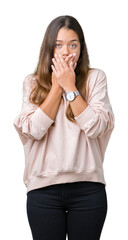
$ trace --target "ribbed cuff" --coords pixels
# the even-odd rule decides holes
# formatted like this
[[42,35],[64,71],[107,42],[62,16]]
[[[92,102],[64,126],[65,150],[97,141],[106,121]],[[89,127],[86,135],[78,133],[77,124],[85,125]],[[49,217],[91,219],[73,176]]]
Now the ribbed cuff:
[[95,122],[97,118],[97,115],[93,109],[88,105],[87,107],[81,114],[76,117],[73,118],[78,122],[79,126],[80,124],[81,129],[85,129],[86,126],[87,128],[92,125],[92,122]]
[[42,125],[44,129],[48,129],[50,126],[54,121],[55,120],[52,120],[49,116],[48,118],[48,114],[47,116],[39,106],[35,112],[32,117],[32,121],[33,121],[37,124],[38,122],[38,127],[39,125],[42,129]]

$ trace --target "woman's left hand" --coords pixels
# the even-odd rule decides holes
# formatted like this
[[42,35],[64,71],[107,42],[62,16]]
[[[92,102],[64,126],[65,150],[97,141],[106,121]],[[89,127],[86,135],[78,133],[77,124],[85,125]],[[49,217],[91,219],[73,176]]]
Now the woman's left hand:
[[[73,88],[74,86],[75,88],[75,78],[76,78],[74,70],[76,66],[76,62],[75,64],[72,60],[68,66],[68,63],[60,56],[62,55],[55,55],[55,58],[52,59],[54,65],[52,65],[52,69],[55,75],[58,82],[62,88],[66,91]],[[70,55],[68,60],[72,59],[73,61],[74,57],[75,56]]]

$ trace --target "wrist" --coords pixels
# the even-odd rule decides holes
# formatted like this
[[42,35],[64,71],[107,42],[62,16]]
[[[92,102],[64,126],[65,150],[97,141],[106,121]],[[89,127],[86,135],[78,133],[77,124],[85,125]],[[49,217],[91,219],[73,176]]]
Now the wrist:
[[51,87],[51,92],[55,94],[58,93],[56,94],[61,95],[63,90],[62,88],[58,87],[54,88],[56,87]]
[[72,92],[79,90],[75,87],[77,86],[72,86],[74,85],[67,87],[63,90],[67,93],[69,91],[74,91]]

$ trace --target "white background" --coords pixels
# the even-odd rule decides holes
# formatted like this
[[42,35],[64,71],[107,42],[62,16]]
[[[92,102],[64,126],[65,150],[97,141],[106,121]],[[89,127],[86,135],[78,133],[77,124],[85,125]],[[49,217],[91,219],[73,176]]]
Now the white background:
[[0,239],[27,240],[31,240],[32,238],[26,214],[26,188],[23,183],[24,157],[23,147],[18,135],[13,126],[13,122],[20,110],[22,102],[22,85],[24,78],[35,70],[44,33],[48,24],[56,17],[62,15],[72,15],[77,19],[83,28],[90,58],[91,66],[104,70],[107,76],[109,96],[115,116],[115,128],[113,132],[106,152],[104,165],[105,177],[107,184],[106,188],[108,197],[108,212],[101,238],[101,240],[119,240],[128,239],[128,177],[128,156],[127,152],[128,146],[128,115],[127,111],[128,107],[128,63],[127,59],[128,53],[128,22],[127,1],[123,0],[88,0],[82,1],[72,0],[68,1],[57,0],[53,1],[27,0],[18,1],[14,0],[10,1],[4,0],[0,7],[0,71],[1,75],[0,80],[0,126],[1,148],[0,195],[0,212],[1,224]]

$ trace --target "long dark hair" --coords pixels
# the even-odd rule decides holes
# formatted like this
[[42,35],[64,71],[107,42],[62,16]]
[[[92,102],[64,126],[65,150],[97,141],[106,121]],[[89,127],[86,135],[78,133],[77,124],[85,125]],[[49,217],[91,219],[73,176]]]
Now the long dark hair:
[[[46,30],[42,44],[40,50],[39,60],[35,71],[33,74],[37,80],[36,85],[32,90],[29,98],[32,103],[39,105],[45,100],[50,90],[52,85],[51,78],[52,71],[51,67],[53,54],[55,46],[57,34],[60,29],[64,27],[73,30],[78,36],[80,43],[80,45],[81,49],[80,54],[75,71],[76,75],[76,87],[80,93],[84,100],[85,100],[86,94],[86,81],[88,72],[90,68],[89,65],[89,58],[86,45],[84,36],[83,31],[79,23],[74,17],[66,15],[67,16],[60,16],[54,19],[48,26]],[[66,110],[66,117],[71,121],[75,123],[76,122],[74,118],[74,116],[69,103]]]

